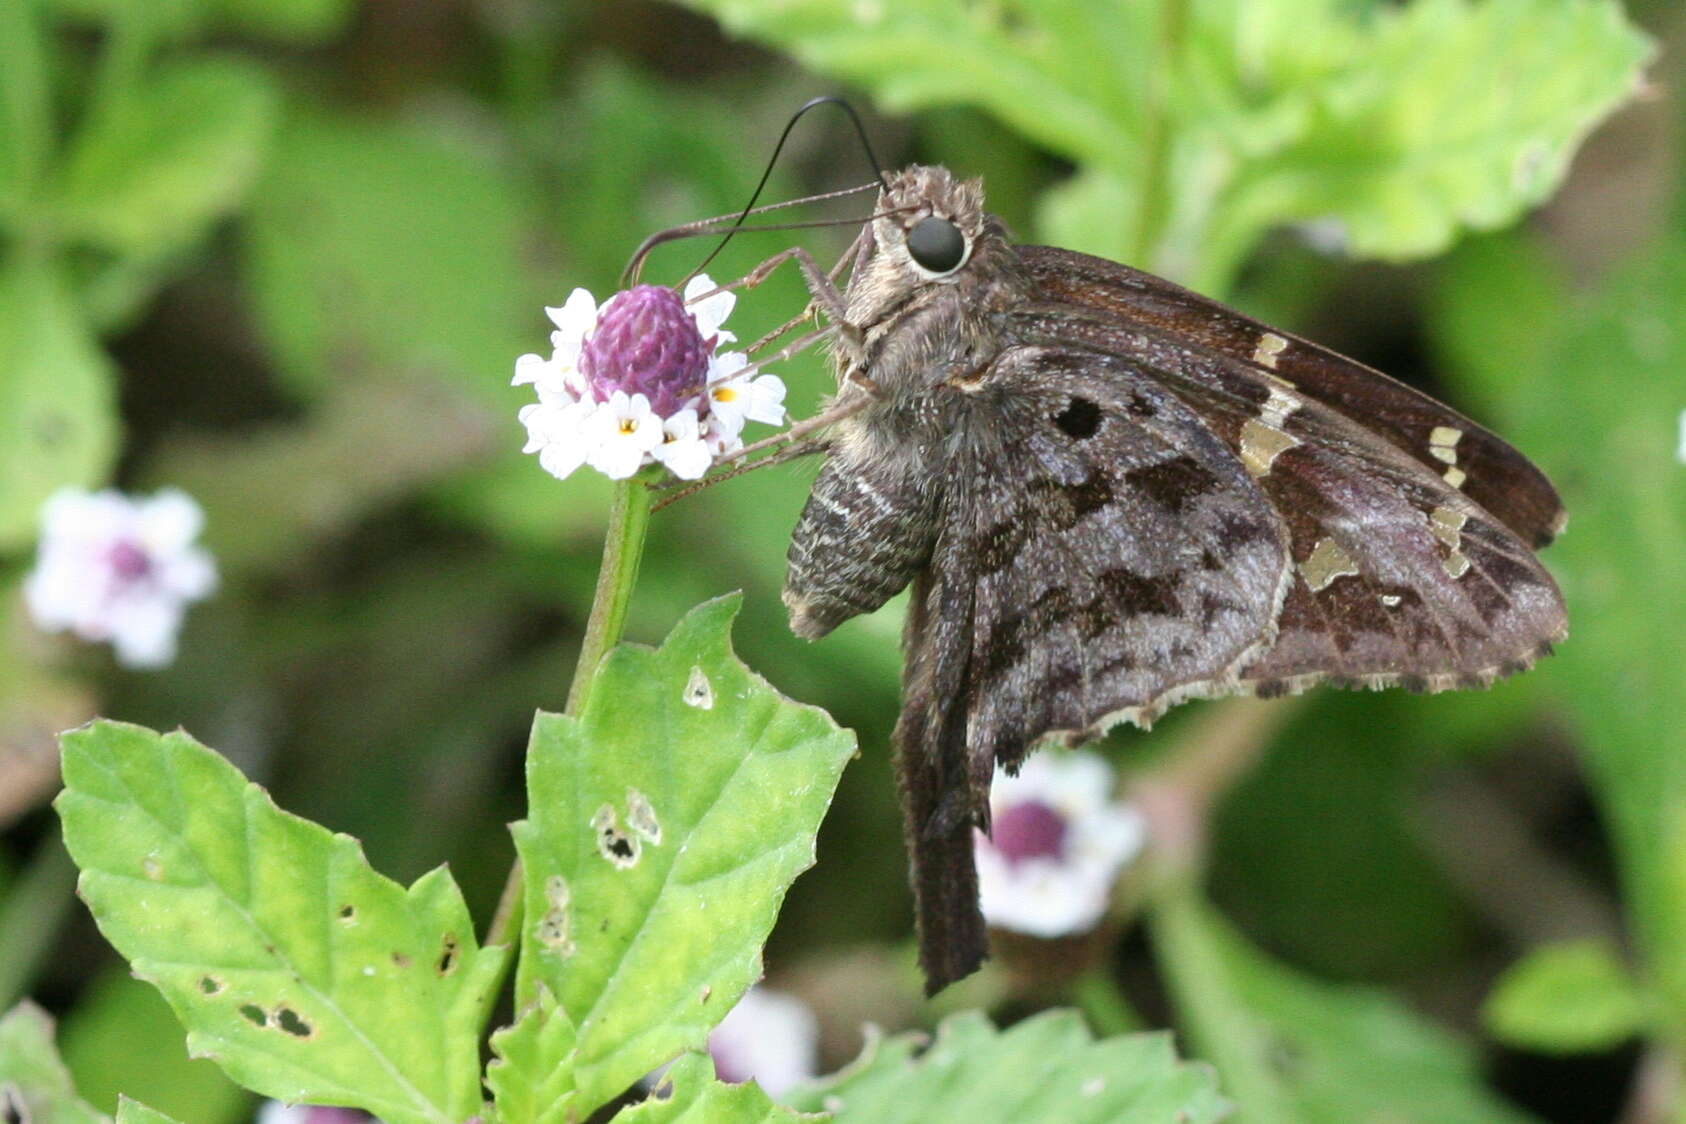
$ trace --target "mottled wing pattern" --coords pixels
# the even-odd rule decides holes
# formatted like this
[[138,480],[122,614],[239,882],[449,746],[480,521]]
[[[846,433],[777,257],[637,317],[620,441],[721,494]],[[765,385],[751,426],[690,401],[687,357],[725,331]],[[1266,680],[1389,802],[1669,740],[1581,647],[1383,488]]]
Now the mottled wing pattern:
[[1427,690],[1480,685],[1526,666],[1564,632],[1566,618],[1560,593],[1519,535],[1421,459],[1371,435],[1367,426],[1307,395],[1288,379],[1258,371],[1244,360],[1192,348],[1179,339],[1119,323],[1074,319],[1062,309],[1035,308],[1016,317],[1017,330],[1032,339],[1051,333],[1153,369],[1160,386],[1190,407],[1237,458],[1287,525],[1294,576],[1280,610],[1274,642],[1241,670],[1242,685],[1263,694],[1285,693],[1322,681],[1374,687],[1395,684]]
[[1507,443],[1449,407],[1373,369],[1305,339],[1266,326],[1212,300],[1163,279],[1109,261],[1056,248],[1024,246],[1017,249],[1047,297],[1071,312],[1174,337],[1183,349],[1245,363],[1261,375],[1273,374],[1291,382],[1303,396],[1320,401],[1348,418],[1361,419],[1366,430],[1408,454],[1453,488],[1461,491],[1529,546],[1542,547],[1564,528],[1565,513],[1556,492],[1542,472]]
[[958,432],[941,534],[971,537],[954,564],[971,566],[971,573],[938,576],[974,585],[972,653],[967,675],[972,790],[981,822],[994,763],[1015,768],[1038,738],[1059,730],[1080,738],[1116,721],[1151,716],[1181,696],[1220,692],[1270,640],[1289,575],[1286,529],[1232,450],[1184,403],[1127,358],[1067,347],[1012,347],[1001,355],[974,392],[976,433]]

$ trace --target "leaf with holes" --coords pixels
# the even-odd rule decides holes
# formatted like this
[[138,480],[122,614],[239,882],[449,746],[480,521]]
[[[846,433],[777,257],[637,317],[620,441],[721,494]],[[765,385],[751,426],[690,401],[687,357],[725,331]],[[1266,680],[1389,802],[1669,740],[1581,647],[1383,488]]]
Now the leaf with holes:
[[754,1081],[738,1084],[729,1084],[716,1080],[712,1060],[707,1054],[687,1053],[674,1062],[664,1075],[658,1088],[644,1102],[623,1109],[613,1119],[612,1124],[796,1124],[826,1120],[825,1116],[809,1115],[775,1104]]
[[54,1124],[102,1124],[108,1119],[77,1096],[69,1073],[54,1046],[53,1019],[32,1002],[23,1001],[0,1019],[0,1116],[9,1121],[50,1121]]
[[579,719],[541,713],[535,722],[528,759],[529,819],[514,828],[525,871],[525,918],[516,1000],[525,1005],[547,986],[579,1030],[574,1056],[579,1113],[587,1113],[681,1051],[704,1049],[708,1032],[761,974],[761,951],[789,883],[813,861],[815,833],[855,742],[821,711],[788,701],[745,667],[730,649],[729,627],[740,602],[735,596],[704,603],[682,620],[659,650],[623,645],[604,660]]
[[372,870],[355,840],[284,812],[226,761],[182,732],[161,735],[126,723],[98,722],[62,737],[65,790],[57,800],[67,846],[81,871],[79,890],[107,939],[129,960],[134,973],[158,987],[187,1028],[189,1052],[214,1059],[236,1082],[277,1100],[359,1106],[391,1124],[454,1124],[481,1108],[478,1034],[491,999],[503,949],[479,949],[460,892],[442,867],[405,888]]
[[1178,1061],[1168,1034],[1136,1034],[1095,1041],[1075,1011],[1047,1011],[999,1032],[977,1011],[944,1020],[926,1051],[919,1053],[926,1036],[912,1032],[885,1039],[872,1036],[859,1059],[836,1075],[795,1090],[784,1099],[798,1108],[830,1111],[838,1124],[905,1124],[938,1119],[981,1124],[1082,1124],[1154,1124],[1171,1120],[1200,1124],[1225,1117],[1229,1106],[1218,1093],[1210,1067]]

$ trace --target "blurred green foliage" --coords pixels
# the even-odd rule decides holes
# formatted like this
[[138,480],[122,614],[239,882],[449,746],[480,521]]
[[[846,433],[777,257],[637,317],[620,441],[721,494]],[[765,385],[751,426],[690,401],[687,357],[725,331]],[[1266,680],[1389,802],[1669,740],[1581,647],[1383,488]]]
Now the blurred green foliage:
[[[300,812],[364,839],[374,865],[407,882],[445,858],[483,922],[513,853],[503,824],[523,814],[519,757],[534,706],[560,707],[594,573],[609,489],[583,475],[560,485],[520,454],[512,360],[544,345],[543,313],[578,284],[606,296],[632,247],[655,228],[739,208],[788,112],[834,79],[854,83],[868,118],[881,155],[986,174],[992,204],[1026,233],[1165,272],[1422,384],[1509,436],[1560,483],[1573,519],[1547,557],[1571,603],[1571,637],[1554,660],[1481,696],[1312,696],[1214,812],[1208,877],[1155,915],[1152,954],[1128,941],[1114,965],[1148,1016],[1188,1032],[1249,1119],[1348,1120],[1381,1097],[1404,1119],[1517,1119],[1483,1076],[1553,1120],[1610,1119],[1625,1096],[1635,1036],[1666,1071],[1686,1040],[1686,686],[1676,629],[1686,610],[1686,476],[1675,456],[1685,358],[1686,218],[1680,195],[1679,12],[1662,2],[1628,7],[1665,46],[1651,99],[1623,113],[1570,164],[1586,134],[1633,93],[1651,48],[1614,3],[1585,0],[1164,0],[691,2],[727,28],[670,6],[426,0],[404,8],[336,0],[15,0],[0,3],[0,669],[0,761],[95,712],[195,731]],[[896,710],[898,603],[809,648],[789,636],[778,600],[785,540],[813,468],[801,465],[750,475],[658,514],[629,633],[656,638],[697,601],[743,587],[739,651],[778,687],[859,730],[862,747],[820,835],[820,869],[793,887],[767,957],[776,970],[903,937],[909,915],[884,741]],[[178,665],[145,678],[32,632],[16,601],[42,499],[58,485],[184,486],[205,504],[224,592],[192,614]],[[157,1016],[99,980],[116,965],[83,920],[37,965],[35,992],[66,1018],[72,1068],[103,1110],[113,1089],[98,1042],[156,1032]],[[865,164],[842,125],[805,124],[770,189],[776,199],[860,182]],[[1495,874],[1470,859],[1497,836],[1434,810],[1435,783],[1450,776],[1515,819],[1527,863]],[[743,300],[731,326],[747,341],[802,307],[801,285],[784,273]],[[798,237],[822,258],[842,251],[846,231],[738,237],[709,270],[730,277]],[[1193,727],[1180,713],[1153,735],[1118,734],[1108,748],[1145,774]],[[1554,1054],[1601,1050],[1588,1102],[1530,1092],[1565,1082]],[[827,390],[821,358],[783,365],[799,415]],[[227,1088],[198,1107],[154,1102],[195,1122],[235,1120],[249,1105]],[[687,242],[657,252],[650,279],[679,277],[704,251]],[[1544,218],[1457,245],[1439,262],[1379,268],[1444,252],[1466,233],[1507,227],[1562,187]],[[6,865],[42,852],[40,815],[15,822]],[[1390,986],[1410,1002],[1338,988],[1327,977]],[[1608,951],[1564,959],[1558,942],[1583,938]]]

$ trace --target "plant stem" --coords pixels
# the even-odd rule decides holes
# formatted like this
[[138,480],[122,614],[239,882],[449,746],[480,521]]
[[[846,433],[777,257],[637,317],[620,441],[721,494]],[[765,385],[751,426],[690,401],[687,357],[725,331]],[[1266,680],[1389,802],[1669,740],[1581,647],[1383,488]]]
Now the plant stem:
[[7,1010],[29,990],[43,953],[47,949],[74,897],[73,892],[77,871],[59,838],[54,834],[43,840],[37,847],[21,877],[10,887],[0,919],[0,1010]]
[[1102,1038],[1143,1030],[1146,1025],[1125,996],[1112,972],[1103,964],[1091,968],[1073,980],[1070,989],[1072,1002],[1083,1012],[1096,1036]]
[[[602,560],[592,606],[567,699],[565,713],[575,717],[583,711],[598,665],[620,639],[642,555],[651,509],[651,492],[645,480],[635,478],[617,483],[610,510]],[[519,858],[513,863],[484,943],[487,947],[507,943],[521,924],[523,901],[522,869]]]

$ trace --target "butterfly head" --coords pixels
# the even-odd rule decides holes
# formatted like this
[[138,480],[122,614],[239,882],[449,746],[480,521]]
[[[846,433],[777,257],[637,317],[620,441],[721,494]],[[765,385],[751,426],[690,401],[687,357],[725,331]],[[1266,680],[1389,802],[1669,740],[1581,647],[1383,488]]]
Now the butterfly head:
[[985,235],[988,217],[984,212],[981,180],[956,180],[944,167],[913,165],[891,177],[880,198],[880,217],[874,221],[874,237],[879,254],[906,275],[907,282],[939,282],[956,277],[971,258],[974,248]]

